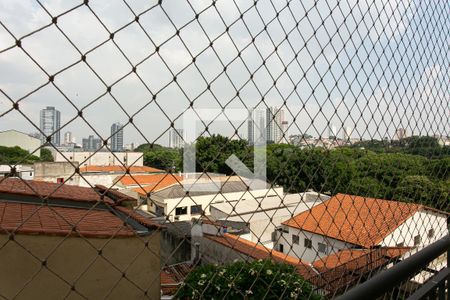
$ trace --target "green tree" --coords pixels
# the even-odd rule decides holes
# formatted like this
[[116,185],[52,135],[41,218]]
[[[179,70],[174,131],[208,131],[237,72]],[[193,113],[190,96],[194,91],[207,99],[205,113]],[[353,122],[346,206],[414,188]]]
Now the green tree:
[[233,173],[232,171],[225,162],[232,154],[236,155],[245,165],[252,169],[253,159],[252,151],[245,140],[232,140],[221,135],[214,135],[210,137],[202,137],[198,138],[195,145],[196,149],[196,170],[199,172],[210,172],[221,173],[229,175]]
[[40,157],[40,161],[47,162],[53,162],[54,160],[53,156],[50,150],[42,147]]
[[0,146],[0,163],[3,164],[32,164],[37,161],[39,161],[39,157],[36,156],[29,153],[28,151],[21,148],[17,146],[13,147],[10,147]]
[[[444,184],[440,182],[434,182],[425,176],[405,176],[395,190],[394,198],[401,200],[418,203],[434,207],[448,211],[450,203],[448,182]],[[446,184],[448,188],[445,188]]]
[[169,171],[169,170],[176,171],[181,170],[182,162],[182,158],[181,151],[176,149],[163,148],[159,148],[152,151],[148,151],[144,152],[144,165],[164,170]]
[[312,286],[301,277],[298,274],[294,266],[286,264],[276,263],[269,260],[261,260],[250,262],[236,262],[225,266],[205,265],[199,266],[189,273],[184,282],[175,295],[175,299],[285,299],[320,299],[319,296],[313,293]]

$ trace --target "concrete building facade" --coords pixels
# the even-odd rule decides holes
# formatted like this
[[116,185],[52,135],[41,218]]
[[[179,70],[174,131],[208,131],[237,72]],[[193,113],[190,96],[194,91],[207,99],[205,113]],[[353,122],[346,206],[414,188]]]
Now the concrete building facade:
[[82,166],[88,166],[92,165],[105,166],[121,165],[128,166],[143,166],[143,152],[114,152],[116,153],[97,151],[99,152],[81,151],[83,152],[75,151],[69,151],[60,153],[55,151],[52,152],[55,162],[78,162]]
[[40,151],[41,141],[38,139],[27,134],[14,130],[8,130],[0,132],[0,146],[13,147],[17,146],[33,154],[33,155],[40,156]]

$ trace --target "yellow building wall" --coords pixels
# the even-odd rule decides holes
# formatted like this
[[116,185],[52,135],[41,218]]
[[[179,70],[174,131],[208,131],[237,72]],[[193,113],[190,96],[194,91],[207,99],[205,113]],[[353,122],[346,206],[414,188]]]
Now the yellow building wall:
[[[7,298],[24,299],[60,299],[64,298],[73,299],[160,299],[160,232],[155,232],[145,237],[119,238],[110,239],[70,237],[16,234],[14,240],[8,240],[8,235],[0,234],[0,295]],[[41,261],[47,261],[44,266]]]

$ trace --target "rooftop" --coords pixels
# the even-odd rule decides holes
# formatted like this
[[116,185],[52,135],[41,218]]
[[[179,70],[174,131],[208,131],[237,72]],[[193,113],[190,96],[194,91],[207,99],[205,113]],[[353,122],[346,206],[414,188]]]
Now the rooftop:
[[[245,192],[249,190],[250,180],[243,178],[238,180],[238,176],[231,176],[229,177],[218,177],[208,181],[201,181],[197,182],[193,181],[183,181],[183,184],[178,184],[170,186],[154,193],[153,197],[163,199],[181,198],[187,196],[187,191],[190,196],[196,196],[213,194],[215,195],[219,193],[223,194],[237,192]],[[270,184],[263,182],[262,183],[267,189],[270,188]]]
[[162,174],[140,174],[134,175],[118,176],[118,182],[125,186],[134,186],[138,185],[145,186],[154,186],[167,183],[171,183],[172,184],[182,180],[182,177],[180,176],[169,173],[164,173]]
[[[41,181],[24,180],[16,178],[6,178],[0,181],[0,194],[3,193],[11,195],[26,196],[48,199],[69,200],[80,202],[103,202],[113,204],[115,201],[108,196],[102,196],[100,191],[90,188],[84,188],[67,184],[53,183]],[[129,197],[126,198],[128,201]]]
[[[117,191],[106,191],[105,187],[99,186],[97,192],[90,188],[62,185],[45,182],[40,182],[9,178],[0,182],[0,233],[6,234],[11,233],[55,235],[69,235],[89,237],[127,237],[150,233],[149,229],[159,228],[160,226],[141,216],[128,208],[120,206],[123,199],[129,198]],[[44,201],[40,198],[35,196],[31,188],[35,189],[40,196],[48,197],[48,201]],[[109,194],[101,202],[99,193],[105,193]],[[52,194],[55,188],[59,189]]]
[[264,247],[263,245],[252,242],[238,236],[226,233],[222,236],[205,235],[205,237],[211,240],[221,244],[254,259],[272,259],[275,261],[282,263],[287,263],[295,266],[299,274],[304,278],[309,278],[316,275],[316,274],[313,270],[308,264],[297,258],[295,258],[281,252]]
[[332,294],[343,292],[349,286],[357,284],[361,278],[373,275],[382,267],[392,262],[410,250],[410,248],[404,247],[385,247],[387,248],[365,249],[348,249],[342,250],[320,259],[313,263],[313,267],[318,271],[318,275],[309,279],[311,283],[320,288],[327,291]]
[[378,244],[388,235],[415,213],[422,208],[420,205],[394,201],[342,194],[337,194],[328,200],[282,223],[288,226],[339,240],[353,244],[368,247]]

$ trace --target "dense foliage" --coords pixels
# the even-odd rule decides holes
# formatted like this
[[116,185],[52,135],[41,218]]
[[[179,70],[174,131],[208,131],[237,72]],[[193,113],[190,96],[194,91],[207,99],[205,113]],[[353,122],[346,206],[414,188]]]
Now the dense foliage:
[[[283,144],[271,144],[267,146],[267,177],[270,182],[283,186],[286,192],[300,192],[310,189],[328,194],[345,193],[377,198],[403,200],[419,203],[450,211],[450,154],[449,147],[440,146],[436,139],[431,137],[411,137],[403,140],[391,142],[383,141],[365,141],[349,147],[342,147],[331,150],[320,148],[310,148],[302,149],[296,146]],[[218,134],[211,137],[200,137],[196,144],[196,166],[198,173],[203,171],[233,174],[225,162],[230,155],[235,153],[251,170],[253,165],[253,148],[248,145],[246,141],[229,139]],[[146,165],[163,169],[182,170],[182,151],[158,146],[152,148],[147,146],[142,147],[144,151],[144,161]]]
[[136,148],[136,151],[143,152],[144,154],[144,165],[168,171],[180,171],[182,166],[182,155],[181,150],[164,147],[160,145],[156,144],[143,144]]
[[182,287],[176,292],[175,299],[282,299],[321,299],[315,294],[313,294],[311,285],[300,277],[293,266],[285,264],[275,263],[269,260],[261,260],[250,262],[236,262],[225,266],[203,265],[196,268],[187,276]]
[[10,147],[0,146],[0,164],[33,164],[33,163],[41,160],[39,157],[31,154],[28,151],[21,148],[17,146],[13,147]]

